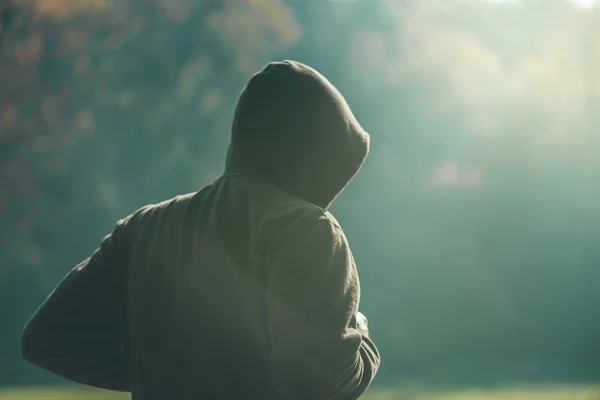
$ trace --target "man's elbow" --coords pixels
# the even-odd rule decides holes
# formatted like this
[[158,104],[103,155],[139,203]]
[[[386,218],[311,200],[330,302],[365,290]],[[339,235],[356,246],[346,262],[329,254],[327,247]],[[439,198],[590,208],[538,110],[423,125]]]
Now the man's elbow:
[[356,364],[345,372],[345,376],[344,383],[336,388],[336,392],[337,396],[332,397],[336,399],[353,400],[357,399],[366,392],[374,378],[379,367],[379,359],[368,349],[363,344],[359,350]]
[[378,349],[377,348],[370,339],[367,339],[362,342],[360,350],[360,356],[363,366],[362,371],[361,382],[360,386],[364,386],[366,390],[370,385],[374,379],[379,369],[381,361]]
[[331,376],[328,380],[328,385],[326,384],[328,395],[322,398],[340,400],[356,400],[366,392],[374,378],[379,365],[378,360],[374,360],[364,352],[362,348],[358,352],[356,360],[341,370]]
[[22,357],[27,361],[33,364],[38,364],[40,358],[40,353],[34,339],[31,334],[30,335],[26,329],[21,335],[20,340],[20,348]]
[[24,329],[20,337],[20,348],[22,357],[28,362],[38,366],[43,366],[45,357],[42,344],[41,339],[29,323]]
[[49,331],[44,326],[37,323],[34,316],[24,328],[19,339],[21,355],[26,361],[36,366],[54,373],[56,361],[57,363],[56,350],[59,344],[54,342],[54,337],[53,332]]
[[317,364],[313,363],[308,369],[309,361],[302,363],[295,363],[295,369],[290,366],[272,369],[275,373],[275,382],[279,393],[287,398],[294,399],[316,398],[332,400],[356,400],[368,389],[379,367],[379,359],[370,351],[361,346],[353,358],[342,365],[333,366],[326,360],[321,359]]
[[332,396],[328,398],[344,400],[355,400],[362,396],[369,388],[377,373],[380,363],[380,357],[377,349],[369,339],[363,340],[357,352],[357,356],[355,362],[343,369],[336,379],[331,381],[337,383],[336,387],[332,387]]

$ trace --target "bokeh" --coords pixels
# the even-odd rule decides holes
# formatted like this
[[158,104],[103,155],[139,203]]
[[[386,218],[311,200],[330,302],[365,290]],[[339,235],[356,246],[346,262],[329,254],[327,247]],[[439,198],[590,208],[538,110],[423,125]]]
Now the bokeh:
[[271,60],[292,58],[313,65],[338,86],[372,139],[372,151],[363,169],[330,210],[344,227],[358,265],[362,288],[361,308],[367,316],[384,361],[374,386],[384,388],[416,382],[433,385],[476,386],[513,382],[570,383],[600,381],[600,64],[600,9],[591,1],[373,0],[339,1],[232,0],[2,0],[0,10],[0,387],[64,382],[24,362],[17,341],[27,319],[65,273],[94,250],[116,221],[143,205],[202,188],[223,172],[233,108],[247,78]]

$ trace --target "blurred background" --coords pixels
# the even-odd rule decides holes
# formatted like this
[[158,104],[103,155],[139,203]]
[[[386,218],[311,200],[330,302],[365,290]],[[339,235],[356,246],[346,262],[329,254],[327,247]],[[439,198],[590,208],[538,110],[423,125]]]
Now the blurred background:
[[[363,312],[368,316],[373,336],[382,353],[383,364],[367,399],[446,398],[600,399],[600,315],[600,9],[593,1],[363,0],[0,0],[0,399],[40,398],[69,384],[22,361],[17,340],[26,321],[63,275],[91,253],[118,220],[144,205],[199,189],[222,174],[233,108],[246,80],[270,60],[292,58],[314,66],[339,87],[372,139],[372,152],[362,171],[331,209],[346,231],[361,274]],[[109,392],[89,391],[86,395],[112,399]],[[39,385],[59,385],[57,389],[25,390]],[[424,394],[416,388],[436,388],[436,394]],[[75,389],[66,386],[62,399]]]

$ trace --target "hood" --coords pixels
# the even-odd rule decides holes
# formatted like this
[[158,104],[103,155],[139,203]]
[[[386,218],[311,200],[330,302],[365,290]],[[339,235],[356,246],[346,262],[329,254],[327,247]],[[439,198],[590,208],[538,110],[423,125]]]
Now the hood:
[[248,175],[267,181],[284,191],[326,209],[358,172],[368,154],[370,138],[357,121],[344,97],[326,78],[314,69],[299,62],[286,60],[282,62],[272,62],[252,77],[242,92],[236,108],[232,129],[232,135],[227,157],[226,172]]

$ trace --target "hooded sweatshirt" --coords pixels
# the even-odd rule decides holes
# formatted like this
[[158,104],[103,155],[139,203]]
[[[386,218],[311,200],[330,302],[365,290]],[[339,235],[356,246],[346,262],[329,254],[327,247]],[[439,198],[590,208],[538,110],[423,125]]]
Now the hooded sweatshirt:
[[73,269],[60,283],[27,323],[21,338],[22,354],[27,360],[54,373],[80,383],[111,390],[130,391],[134,400],[179,399],[315,400],[356,399],[367,390],[378,369],[381,358],[359,311],[360,287],[357,269],[344,232],[327,208],[360,169],[369,150],[369,136],[360,126],[340,92],[321,73],[297,61],[272,62],[252,77],[241,95],[235,113],[224,175],[199,191],[143,207],[120,221],[92,255]]

